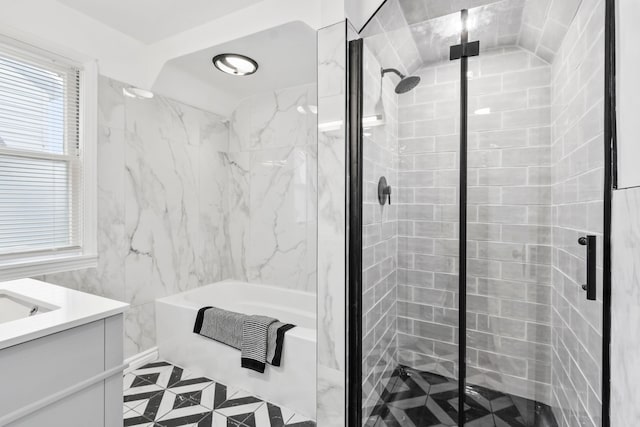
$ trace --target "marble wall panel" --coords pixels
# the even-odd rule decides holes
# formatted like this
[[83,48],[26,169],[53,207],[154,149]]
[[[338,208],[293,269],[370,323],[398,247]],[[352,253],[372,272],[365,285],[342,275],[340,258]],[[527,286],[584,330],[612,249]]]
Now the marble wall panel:
[[316,291],[316,249],[317,159],[316,152],[317,116],[316,85],[312,84],[251,97],[244,101],[234,113],[230,122],[230,145],[227,161],[229,165],[231,225],[229,229],[232,253],[233,276],[250,281],[312,292]]
[[316,98],[315,85],[288,89],[247,100],[236,111],[230,124],[223,118],[161,96],[146,100],[124,97],[123,84],[101,76],[99,90],[98,197],[98,230],[99,262],[97,268],[45,276],[45,280],[130,303],[125,324],[125,352],[128,357],[155,345],[154,299],[225,279],[233,278],[315,292],[316,280],[317,189]]
[[225,153],[228,148],[228,130],[221,117],[158,96],[149,101],[124,97],[121,83],[101,76],[99,83],[98,200],[98,247],[99,259],[97,268],[44,276],[47,281],[131,303],[125,321],[125,355],[130,356],[155,345],[154,299],[231,277],[228,234],[225,230],[228,219],[228,198]]
[[637,361],[640,348],[640,341],[635,333],[640,325],[640,268],[640,187],[635,187],[629,189],[614,191],[612,211],[612,328],[611,355],[611,426],[618,427],[632,425],[640,419],[640,407],[632,403],[640,400],[639,374]]
[[345,344],[346,264],[346,148],[345,122],[347,22],[341,22],[322,29],[318,33],[318,198],[318,254],[318,316],[317,327],[318,365],[317,424],[323,426],[345,426],[345,367],[346,359]]

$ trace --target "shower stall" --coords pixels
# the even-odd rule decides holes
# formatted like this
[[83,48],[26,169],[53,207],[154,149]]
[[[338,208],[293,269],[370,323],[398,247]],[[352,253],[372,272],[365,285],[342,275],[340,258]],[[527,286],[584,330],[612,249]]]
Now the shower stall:
[[350,426],[608,426],[608,400],[610,161],[606,54],[609,50],[607,28],[609,5],[606,0],[387,0],[349,45],[349,185],[348,410]]

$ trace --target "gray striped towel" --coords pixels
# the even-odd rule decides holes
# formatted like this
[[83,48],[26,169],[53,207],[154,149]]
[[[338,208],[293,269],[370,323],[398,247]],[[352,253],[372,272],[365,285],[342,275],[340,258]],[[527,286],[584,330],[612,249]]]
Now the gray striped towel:
[[253,315],[248,316],[244,319],[242,331],[241,364],[242,367],[254,370],[263,374],[267,358],[267,353],[268,331],[271,324],[275,323],[277,319],[265,316]]
[[[243,351],[243,340],[245,320],[254,317],[261,317],[267,319],[272,319],[261,316],[250,316],[209,306],[201,308],[198,312],[195,323],[193,332]],[[276,320],[269,323],[266,336],[266,363],[276,366],[280,366],[281,364],[285,333],[296,326],[281,322]],[[255,363],[251,362],[246,363],[251,366],[245,366],[241,360],[242,366],[252,369],[254,365],[257,366],[260,373],[264,371],[264,362],[260,356]],[[262,350],[258,350],[258,354],[262,354]],[[247,335],[252,335],[249,331]],[[244,359],[244,351],[242,356]]]
[[199,310],[194,328],[194,332],[235,348],[240,349],[242,345],[242,333],[243,323],[246,315],[221,309],[216,307],[206,307]]

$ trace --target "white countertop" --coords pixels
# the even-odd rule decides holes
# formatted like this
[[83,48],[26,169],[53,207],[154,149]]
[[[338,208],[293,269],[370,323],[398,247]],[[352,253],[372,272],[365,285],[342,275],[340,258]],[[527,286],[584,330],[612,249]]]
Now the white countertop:
[[21,279],[4,282],[0,282],[0,293],[6,292],[35,301],[45,307],[55,306],[59,308],[32,316],[0,324],[0,349],[6,348],[48,335],[122,313],[127,309],[128,304],[32,279]]

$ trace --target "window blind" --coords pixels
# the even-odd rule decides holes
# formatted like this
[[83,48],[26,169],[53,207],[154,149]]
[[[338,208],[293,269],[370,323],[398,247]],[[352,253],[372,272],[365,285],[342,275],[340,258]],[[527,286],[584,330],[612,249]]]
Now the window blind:
[[80,137],[80,69],[56,60],[0,44],[0,256],[5,258],[28,253],[42,254],[80,248],[82,244],[82,197],[83,191]]

